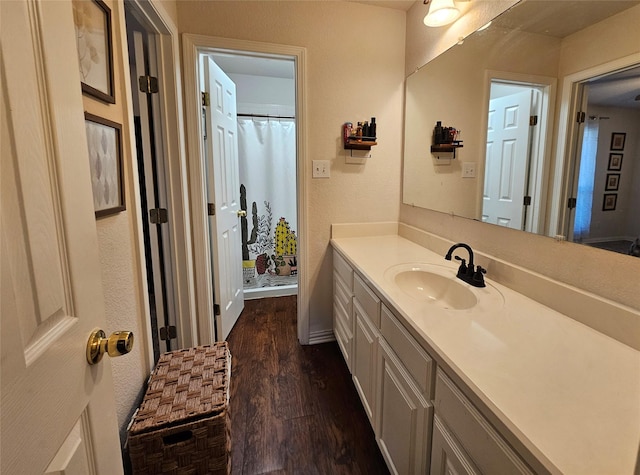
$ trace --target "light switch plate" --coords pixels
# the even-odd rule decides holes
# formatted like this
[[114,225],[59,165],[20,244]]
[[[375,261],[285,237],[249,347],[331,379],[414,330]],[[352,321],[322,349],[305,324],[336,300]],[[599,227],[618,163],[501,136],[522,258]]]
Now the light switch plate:
[[462,178],[475,178],[476,176],[476,162],[463,162],[462,165]]
[[330,178],[330,160],[313,160],[312,163],[313,170],[312,175],[313,178]]

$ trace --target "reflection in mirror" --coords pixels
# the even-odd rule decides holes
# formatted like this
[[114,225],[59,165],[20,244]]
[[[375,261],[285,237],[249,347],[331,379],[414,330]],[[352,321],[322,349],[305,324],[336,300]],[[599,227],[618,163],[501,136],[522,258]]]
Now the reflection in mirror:
[[[562,237],[584,243],[628,253],[632,243],[640,234],[640,128],[640,100],[634,100],[640,93],[640,68],[631,66],[640,62],[640,43],[637,29],[628,26],[640,23],[640,1],[581,1],[577,8],[575,1],[524,0],[498,18],[485,30],[476,32],[408,77],[406,84],[403,203],[535,233]],[[464,146],[455,153],[431,153],[432,132],[437,121],[457,129]],[[568,119],[583,110],[588,120],[575,125]],[[624,150],[612,150],[614,133],[618,144]],[[599,125],[597,135],[593,131],[596,121]]]

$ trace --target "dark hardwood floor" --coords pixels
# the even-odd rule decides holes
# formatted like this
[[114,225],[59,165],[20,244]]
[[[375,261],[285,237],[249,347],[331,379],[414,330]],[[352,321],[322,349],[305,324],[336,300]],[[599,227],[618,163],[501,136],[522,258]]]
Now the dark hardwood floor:
[[368,474],[385,474],[389,473],[375,441],[373,433],[336,342],[302,347],[297,340],[296,317],[296,296],[246,301],[244,310],[228,338],[232,361],[230,408],[231,421],[232,473],[245,475],[266,474]]

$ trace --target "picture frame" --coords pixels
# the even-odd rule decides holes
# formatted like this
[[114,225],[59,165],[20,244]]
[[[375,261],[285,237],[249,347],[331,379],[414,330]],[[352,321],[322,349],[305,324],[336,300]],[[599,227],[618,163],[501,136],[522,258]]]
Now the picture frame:
[[125,210],[125,194],[123,176],[122,151],[122,130],[121,125],[98,116],[85,112],[85,121],[91,178],[95,214],[96,218],[114,214]]
[[115,104],[113,57],[111,10],[102,0],[72,0],[78,60],[81,82],[81,86],[83,93],[107,103]]
[[623,154],[619,153],[610,153],[609,156],[608,167],[608,171],[620,171],[622,166]]
[[624,149],[626,137],[626,133],[620,132],[615,132],[613,133],[612,134],[611,141],[610,150],[619,151],[625,150]]
[[615,193],[606,193],[603,198],[603,202],[602,211],[612,211],[616,209],[617,200],[617,196],[619,196]]
[[619,187],[620,178],[621,174],[607,174],[606,177],[605,191],[618,191]]

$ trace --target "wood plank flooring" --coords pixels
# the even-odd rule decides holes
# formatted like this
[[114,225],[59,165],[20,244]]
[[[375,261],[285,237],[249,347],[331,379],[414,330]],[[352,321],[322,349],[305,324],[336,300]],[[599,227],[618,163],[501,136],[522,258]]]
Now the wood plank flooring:
[[244,310],[227,339],[232,357],[232,368],[230,405],[232,450],[232,473],[240,475],[273,474],[302,474],[306,475],[345,474],[385,474],[389,473],[375,441],[373,433],[336,342],[302,347],[297,340],[296,317],[296,296],[246,301]]

